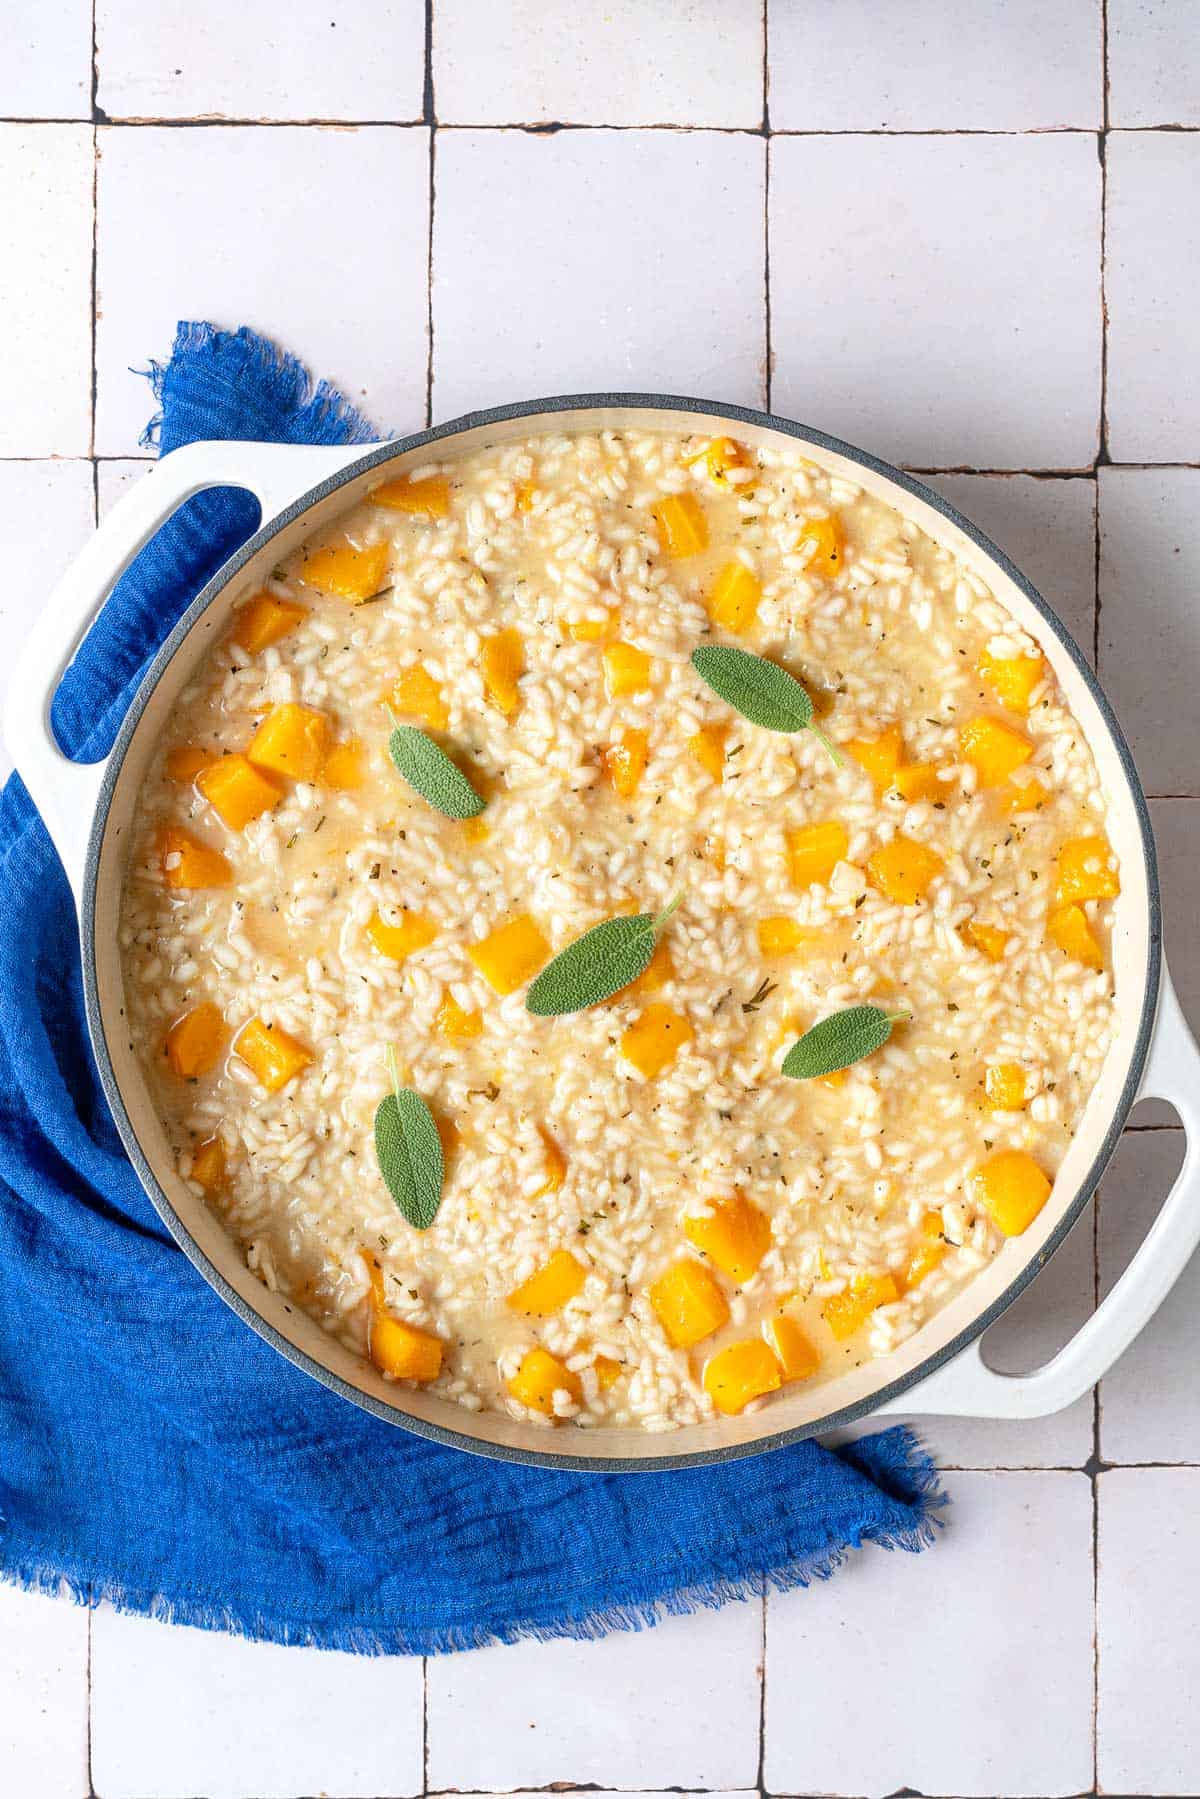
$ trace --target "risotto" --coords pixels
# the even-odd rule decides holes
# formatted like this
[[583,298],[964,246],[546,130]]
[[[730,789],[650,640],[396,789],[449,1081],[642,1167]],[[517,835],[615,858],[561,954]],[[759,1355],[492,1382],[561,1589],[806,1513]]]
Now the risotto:
[[[183,692],[141,791],[123,901],[121,945],[131,1034],[184,1179],[215,1209],[255,1273],[394,1380],[421,1382],[463,1405],[541,1422],[670,1429],[766,1403],[787,1384],[838,1373],[907,1339],[1040,1211],[1111,1041],[1110,908],[1120,886],[1091,751],[1038,648],[978,580],[904,516],[796,454],[716,439],[628,433],[539,436],[393,477],[248,595]],[[616,960],[570,1003],[570,970],[611,938]],[[729,685],[734,676],[800,709],[786,721]]]

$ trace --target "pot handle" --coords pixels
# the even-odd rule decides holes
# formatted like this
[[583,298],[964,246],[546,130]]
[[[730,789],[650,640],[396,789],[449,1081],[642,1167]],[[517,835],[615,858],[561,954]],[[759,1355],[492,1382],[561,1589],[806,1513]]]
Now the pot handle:
[[49,596],[12,671],[4,727],[9,754],[50,833],[78,903],[91,828],[107,759],[92,764],[75,763],[59,749],[50,722],[51,704],[62,677],[115,584],[137,553],[185,500],[206,489],[221,486],[249,489],[260,501],[264,522],[326,477],[365,455],[370,446],[298,446],[215,440],[182,447],[163,458],[116,503]]
[[1200,1240],[1200,1053],[1175,996],[1164,959],[1156,1021],[1145,1073],[1138,1097],[1166,1098],[1178,1111],[1187,1139],[1184,1163],[1155,1222],[1124,1274],[1075,1336],[1046,1366],[1026,1376],[994,1372],[983,1360],[980,1338],[913,1390],[879,1407],[878,1412],[1014,1419],[1038,1417],[1057,1412],[1081,1397],[1109,1370],[1153,1316],[1184,1269]]

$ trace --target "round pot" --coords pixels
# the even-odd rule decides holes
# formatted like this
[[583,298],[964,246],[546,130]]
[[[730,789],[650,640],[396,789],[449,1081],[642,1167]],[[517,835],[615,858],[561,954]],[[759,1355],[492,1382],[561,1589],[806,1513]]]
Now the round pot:
[[[127,1151],[151,1199],[185,1253],[238,1316],[312,1377],[382,1419],[465,1450],[536,1463],[604,1470],[682,1466],[752,1453],[886,1411],[1015,1417],[1040,1415],[1068,1405],[1100,1377],[1159,1306],[1200,1238],[1200,1057],[1170,989],[1162,956],[1155,852],[1146,801],[1120,728],[1083,654],[1050,607],[998,549],[941,497],[879,459],[817,431],[744,408],[668,396],[576,395],[495,409],[366,450],[207,442],[174,452],[117,505],[55,592],[14,675],[7,721],[10,752],[59,849],[78,903],[90,1031],[105,1092]],[[1120,858],[1123,890],[1114,910],[1113,957],[1118,1025],[1115,1040],[1042,1214],[918,1332],[887,1357],[785,1390],[761,1411],[660,1435],[613,1429],[545,1429],[491,1413],[471,1414],[431,1392],[391,1383],[251,1275],[235,1242],[181,1178],[121,1025],[122,988],[116,926],[130,822],[151,749],[199,659],[225,633],[233,607],[260,587],[274,565],[379,480],[428,459],[430,446],[450,455],[547,430],[590,431],[625,427],[735,434],[745,442],[792,447],[904,513],[980,576],[1042,648],[1088,737],[1107,794],[1110,838]],[[49,726],[50,701],[64,668],[121,571],[183,499],[212,486],[244,486],[261,499],[263,526],[207,585],[154,658],[106,762],[83,767],[61,755]],[[1031,1376],[999,1376],[983,1363],[978,1340],[1062,1242],[1097,1185],[1136,1097],[1160,1095],[1175,1105],[1189,1132],[1185,1164],[1153,1228],[1126,1273],[1067,1347]]]

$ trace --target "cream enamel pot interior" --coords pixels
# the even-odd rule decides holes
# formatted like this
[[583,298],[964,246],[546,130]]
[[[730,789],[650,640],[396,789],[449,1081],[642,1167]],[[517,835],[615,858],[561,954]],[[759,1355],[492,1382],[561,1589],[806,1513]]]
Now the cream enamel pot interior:
[[[1000,552],[940,497],[881,461],[822,434],[760,413],[684,399],[629,394],[552,399],[478,414],[365,451],[210,442],[173,452],[117,504],[53,594],[14,673],[6,721],[11,756],[51,831],[77,898],[92,1042],[114,1118],[146,1190],[185,1253],[241,1318],[308,1374],[383,1419],[470,1451],[538,1463],[610,1470],[678,1466],[748,1454],[870,1414],[893,1412],[1029,1418],[1070,1404],[1103,1374],[1158,1308],[1200,1239],[1200,1055],[1181,1015],[1162,961],[1155,855],[1145,800],[1121,733],[1087,663],[1053,612]],[[905,513],[975,570],[1041,645],[1089,738],[1105,787],[1123,880],[1113,935],[1118,1034],[1043,1213],[955,1298],[890,1357],[788,1389],[757,1413],[666,1434],[534,1427],[494,1414],[471,1414],[429,1392],[388,1383],[249,1272],[235,1243],[179,1177],[119,1019],[123,998],[116,932],[125,848],[136,798],[153,746],[198,658],[224,633],[232,607],[258,588],[278,559],[349,507],[367,487],[437,453],[451,455],[542,431],[627,427],[710,433],[730,431],[751,444],[786,443]],[[122,569],[184,499],[213,485],[247,488],[261,501],[263,528],[208,584],[155,658],[106,762],[84,767],[63,757],[50,731],[50,703],[59,679]],[[1188,1130],[1186,1161],[1152,1229],[1126,1273],[1066,1348],[1036,1374],[998,1375],[982,1361],[979,1338],[1064,1239],[1100,1178],[1135,1097],[1156,1095],[1173,1103]]]

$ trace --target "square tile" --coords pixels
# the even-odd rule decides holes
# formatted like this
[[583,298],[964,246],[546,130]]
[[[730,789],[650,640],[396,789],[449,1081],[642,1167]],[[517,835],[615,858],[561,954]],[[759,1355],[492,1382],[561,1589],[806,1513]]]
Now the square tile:
[[1090,661],[1094,661],[1096,485],[1093,477],[1037,478],[1021,475],[996,476],[942,475],[929,478],[929,485],[953,503],[1003,549],[1058,614]]
[[96,492],[98,515],[101,521],[113,505],[154,467],[154,458],[117,458],[99,461],[96,466]]
[[133,456],[154,404],[146,381],[134,372],[169,354],[181,306],[189,318],[260,329],[303,358],[314,374],[336,382],[385,430],[419,427],[425,420],[427,340],[428,133],[424,128],[216,127],[210,129],[114,127],[101,129],[98,205],[97,449],[104,456]]
[[668,125],[759,127],[763,112],[763,20],[758,5],[729,6],[721,0],[659,0],[648,6],[637,0],[610,0],[602,7],[546,6],[542,0],[512,0],[500,7],[487,0],[438,0],[433,10],[434,93],[438,123],[481,125],[560,122],[617,126]]
[[930,1794],[1037,1796],[1067,1795],[1090,1790],[1092,1777],[1092,1498],[1089,1480],[1079,1473],[956,1474],[949,1483],[952,1502],[936,1546],[919,1556],[866,1549],[830,1582],[768,1600],[764,1781],[772,1792],[854,1794],[872,1799],[904,1789]]
[[0,264],[9,274],[0,286],[0,341],[4,346],[4,404],[0,412],[0,457],[85,456],[91,451],[91,303],[94,157],[92,126],[69,124],[0,124]]
[[[1108,317],[1107,412],[1109,453],[1116,462],[1196,461],[1200,442],[1200,315],[1194,303],[1195,272],[1200,259],[1200,135],[1189,133],[1113,133],[1107,139],[1107,219],[1106,300]],[[1200,40],[1200,23],[1193,14],[1195,36]]]
[[92,43],[92,0],[62,0],[52,8],[32,6],[20,0],[4,0],[0,7],[0,29],[3,33],[4,57],[0,64],[0,116],[18,118],[91,119]]
[[764,393],[763,141],[747,136],[700,132],[448,132],[437,140],[433,262],[434,414],[440,419],[512,398],[577,391],[628,390],[692,394],[761,405]]
[[40,1799],[84,1799],[90,1790],[88,1763],[88,1612],[63,1598],[51,1598],[0,1583],[0,1640],[5,1646],[0,1658],[0,1785],[6,1793]]
[[1200,125],[1200,20],[1194,0],[1107,0],[1107,41],[1110,121],[1114,127],[1140,127],[1164,125]]
[[429,1660],[427,1667],[428,1715],[428,1776],[431,1789],[489,1790],[598,1783],[618,1787],[658,1789],[670,1786],[728,1789],[751,1786],[756,1779],[759,1751],[761,1604],[757,1602],[667,1619],[651,1631],[618,1632],[595,1642],[534,1641]]
[[770,215],[773,405],[780,410],[916,468],[1036,469],[1079,468],[1092,464],[1098,445],[1100,372],[1100,174],[1094,138],[1070,134],[1019,136],[844,136],[782,138],[771,141]]
[[1098,1481],[1098,1657],[1097,1772],[1100,1792],[1165,1796],[1195,1793],[1200,1762],[1200,1715],[1194,1697],[1200,1682],[1200,1638],[1195,1627],[1195,1594],[1200,1581],[1200,1539],[1195,1526],[1200,1510],[1200,1470],[1137,1469],[1105,1472]]
[[[1022,130],[1070,126],[1097,129],[1102,115],[1102,26],[1099,0],[1062,0],[1048,8],[1038,0],[977,0],[970,10],[970,30],[948,29],[944,0],[912,0],[905,6],[880,6],[877,0],[841,0],[837,7],[776,5],[770,9],[770,111],[773,130],[826,131]],[[830,78],[835,70],[853,71],[852,79]]]
[[1148,793],[1167,795],[1200,794],[1200,755],[1194,723],[1196,670],[1200,663],[1200,611],[1195,600],[1200,587],[1200,469],[1112,469],[1099,470],[1099,676],[1118,714]]
[[[1200,1462],[1200,1393],[1191,1374],[1195,1356],[1195,1323],[1200,1296],[1200,1257],[1194,1258],[1155,1317],[1100,1384],[1100,1454],[1105,1461],[1122,1463],[1161,1462]],[[1102,1188],[1100,1203],[1100,1263],[1102,1290],[1107,1293],[1126,1268],[1160,1210],[1184,1157],[1184,1136],[1181,1130],[1165,1128],[1126,1131]]]
[[[93,474],[88,461],[0,461],[0,542],[4,544],[5,578],[0,588],[0,711],[6,698],[9,673],[33,623],[67,565],[82,547],[94,527]],[[0,781],[6,780],[12,765],[5,746],[0,742]]]
[[362,1657],[252,1642],[219,1633],[175,1627],[101,1607],[94,1616],[92,1670],[92,1773],[101,1799],[180,1799],[203,1793],[206,1799],[293,1799],[323,1791],[347,1799],[422,1792],[422,1664],[419,1658]]
[[[988,1331],[984,1340],[986,1362],[1002,1373],[1027,1373],[1045,1365],[1068,1341],[1093,1312],[1095,1303],[1095,1248],[1093,1211],[1089,1206],[1071,1233],[1027,1289]],[[941,1467],[1014,1468],[1081,1467],[1091,1456],[1094,1445],[1094,1404],[1090,1392],[1065,1410],[1047,1417],[1023,1420],[1000,1420],[912,1415],[910,1420]]]
[[110,118],[421,121],[423,113],[425,46],[424,0],[373,0],[371,7],[329,6],[326,0],[291,0],[284,26],[278,6],[267,0],[209,0],[199,9],[182,0],[160,0],[150,9],[129,0],[96,0],[98,103]]

